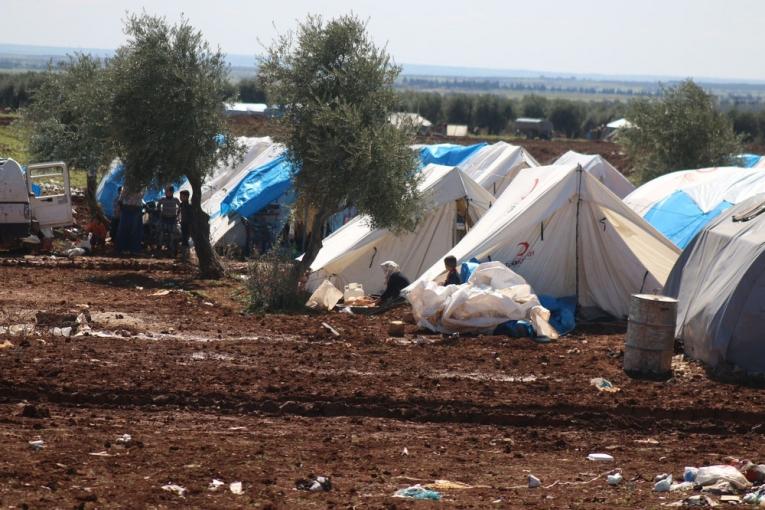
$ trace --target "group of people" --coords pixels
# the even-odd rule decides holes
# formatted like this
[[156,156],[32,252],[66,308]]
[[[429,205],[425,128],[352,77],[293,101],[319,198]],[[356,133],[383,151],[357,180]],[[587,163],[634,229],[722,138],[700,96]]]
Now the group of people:
[[[175,198],[175,188],[171,185],[165,188],[165,195],[156,202],[156,207],[151,211],[159,217],[156,225],[152,224],[152,218],[144,219],[145,206],[143,200],[143,191],[132,191],[125,187],[120,187],[114,202],[110,233],[114,243],[117,254],[139,255],[146,244],[152,244],[161,249],[165,247],[172,255],[176,252],[178,240],[178,228],[180,223],[180,244],[185,254],[189,246],[191,214],[190,194],[188,190],[180,191],[179,198]],[[144,235],[147,225],[153,228],[152,233],[157,239],[146,239]]]
[[[380,265],[385,275],[386,287],[382,295],[378,298],[377,305],[383,305],[393,302],[400,297],[402,291],[410,285],[410,281],[401,273],[400,267],[396,262],[388,260]],[[457,269],[457,259],[453,256],[448,256],[444,258],[444,263],[447,274],[443,284],[444,286],[451,285],[458,285],[462,283],[460,275]]]

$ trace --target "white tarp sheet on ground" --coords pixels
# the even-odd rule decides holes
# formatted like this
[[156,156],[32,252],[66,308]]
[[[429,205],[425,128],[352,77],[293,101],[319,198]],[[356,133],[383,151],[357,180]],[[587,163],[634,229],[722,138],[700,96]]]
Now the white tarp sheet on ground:
[[[454,255],[460,263],[471,259],[501,261],[527,280],[538,294],[559,298],[576,296],[580,307],[600,309],[616,317],[624,317],[628,314],[630,294],[642,292],[660,292],[680,251],[595,178],[575,165],[530,167],[523,169],[491,208],[465,237],[445,255]],[[439,260],[419,277],[418,281],[434,281],[445,270]]]
[[424,197],[426,212],[414,232],[397,234],[385,229],[373,229],[369,217],[357,216],[335,232],[323,240],[322,247],[311,266],[311,273],[308,283],[309,290],[314,290],[326,278],[330,278],[339,289],[352,282],[361,283],[369,293],[380,292],[384,287],[384,276],[379,264],[389,259],[398,263],[404,276],[411,279],[441,258],[456,242],[457,200],[467,199],[467,219],[469,224],[475,223],[489,208],[494,197],[458,168],[438,165],[428,165],[423,171],[423,177],[419,187]]
[[472,178],[495,196],[499,196],[523,168],[540,166],[538,162],[522,147],[509,144],[505,142],[498,142],[479,149],[474,155],[458,166]]
[[420,326],[443,333],[464,332],[479,332],[490,333],[499,325],[511,320],[527,320],[531,322],[538,334],[554,338],[558,337],[557,333],[548,323],[550,312],[542,307],[536,295],[523,278],[499,262],[488,262],[478,266],[466,284],[442,286],[434,282],[421,280],[408,291],[407,298],[412,306],[413,313]]
[[595,177],[616,195],[622,199],[635,190],[635,186],[620,172],[601,156],[584,154],[570,150],[564,154],[554,162],[555,165],[580,164],[584,170]]

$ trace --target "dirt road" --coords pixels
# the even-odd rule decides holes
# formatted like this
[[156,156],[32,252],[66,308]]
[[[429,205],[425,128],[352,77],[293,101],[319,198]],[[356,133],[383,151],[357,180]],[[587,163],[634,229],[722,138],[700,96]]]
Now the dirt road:
[[[397,489],[442,479],[468,484],[474,488],[441,489],[441,508],[655,508],[688,495],[653,493],[653,476],[664,471],[680,475],[684,466],[718,463],[724,455],[765,459],[761,424],[765,421],[765,404],[758,389],[711,381],[701,367],[676,357],[674,378],[663,382],[632,380],[621,371],[623,325],[591,325],[551,345],[490,336],[447,338],[409,326],[405,338],[388,338],[386,322],[405,313],[398,309],[381,318],[336,314],[256,317],[244,313],[244,286],[239,275],[214,283],[195,280],[185,268],[164,261],[0,259],[0,325],[11,329],[0,333],[0,508],[36,508],[407,508],[426,504],[390,497]],[[296,491],[295,482],[312,474],[331,477],[330,492]],[[81,312],[88,320],[84,335],[69,338],[52,334],[50,329],[73,326]],[[603,376],[621,389],[616,393],[600,393],[589,380]],[[620,468],[626,481],[617,488],[606,485],[604,473]],[[610,453],[616,461],[602,464],[585,460],[592,451]],[[540,488],[528,489],[526,479],[531,473],[543,480]],[[243,495],[232,494],[228,483],[242,481]],[[174,484],[185,489],[182,496],[161,487]],[[226,484],[213,492],[208,487],[214,478]],[[45,447],[35,450],[28,442],[42,440]],[[124,433],[132,437],[126,444],[117,441]],[[339,331],[337,338],[322,322]]]

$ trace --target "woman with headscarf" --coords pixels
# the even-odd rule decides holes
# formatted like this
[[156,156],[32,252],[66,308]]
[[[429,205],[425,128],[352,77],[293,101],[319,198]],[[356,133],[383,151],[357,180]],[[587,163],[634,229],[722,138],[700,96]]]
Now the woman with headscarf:
[[400,297],[400,292],[411,284],[405,276],[401,274],[399,265],[393,261],[386,261],[381,264],[381,267],[385,275],[386,281],[386,288],[384,292],[378,300],[378,305],[394,300]]

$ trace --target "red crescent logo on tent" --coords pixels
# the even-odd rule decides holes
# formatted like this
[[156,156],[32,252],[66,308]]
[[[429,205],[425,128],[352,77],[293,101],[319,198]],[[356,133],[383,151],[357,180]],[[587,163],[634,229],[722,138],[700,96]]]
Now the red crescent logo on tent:
[[532,193],[537,186],[539,182],[539,178],[535,178],[534,182],[531,188],[521,199],[522,200]]
[[518,243],[519,250],[516,256],[517,257],[522,257],[528,251],[529,247],[529,243],[527,242],[520,242],[522,243]]

